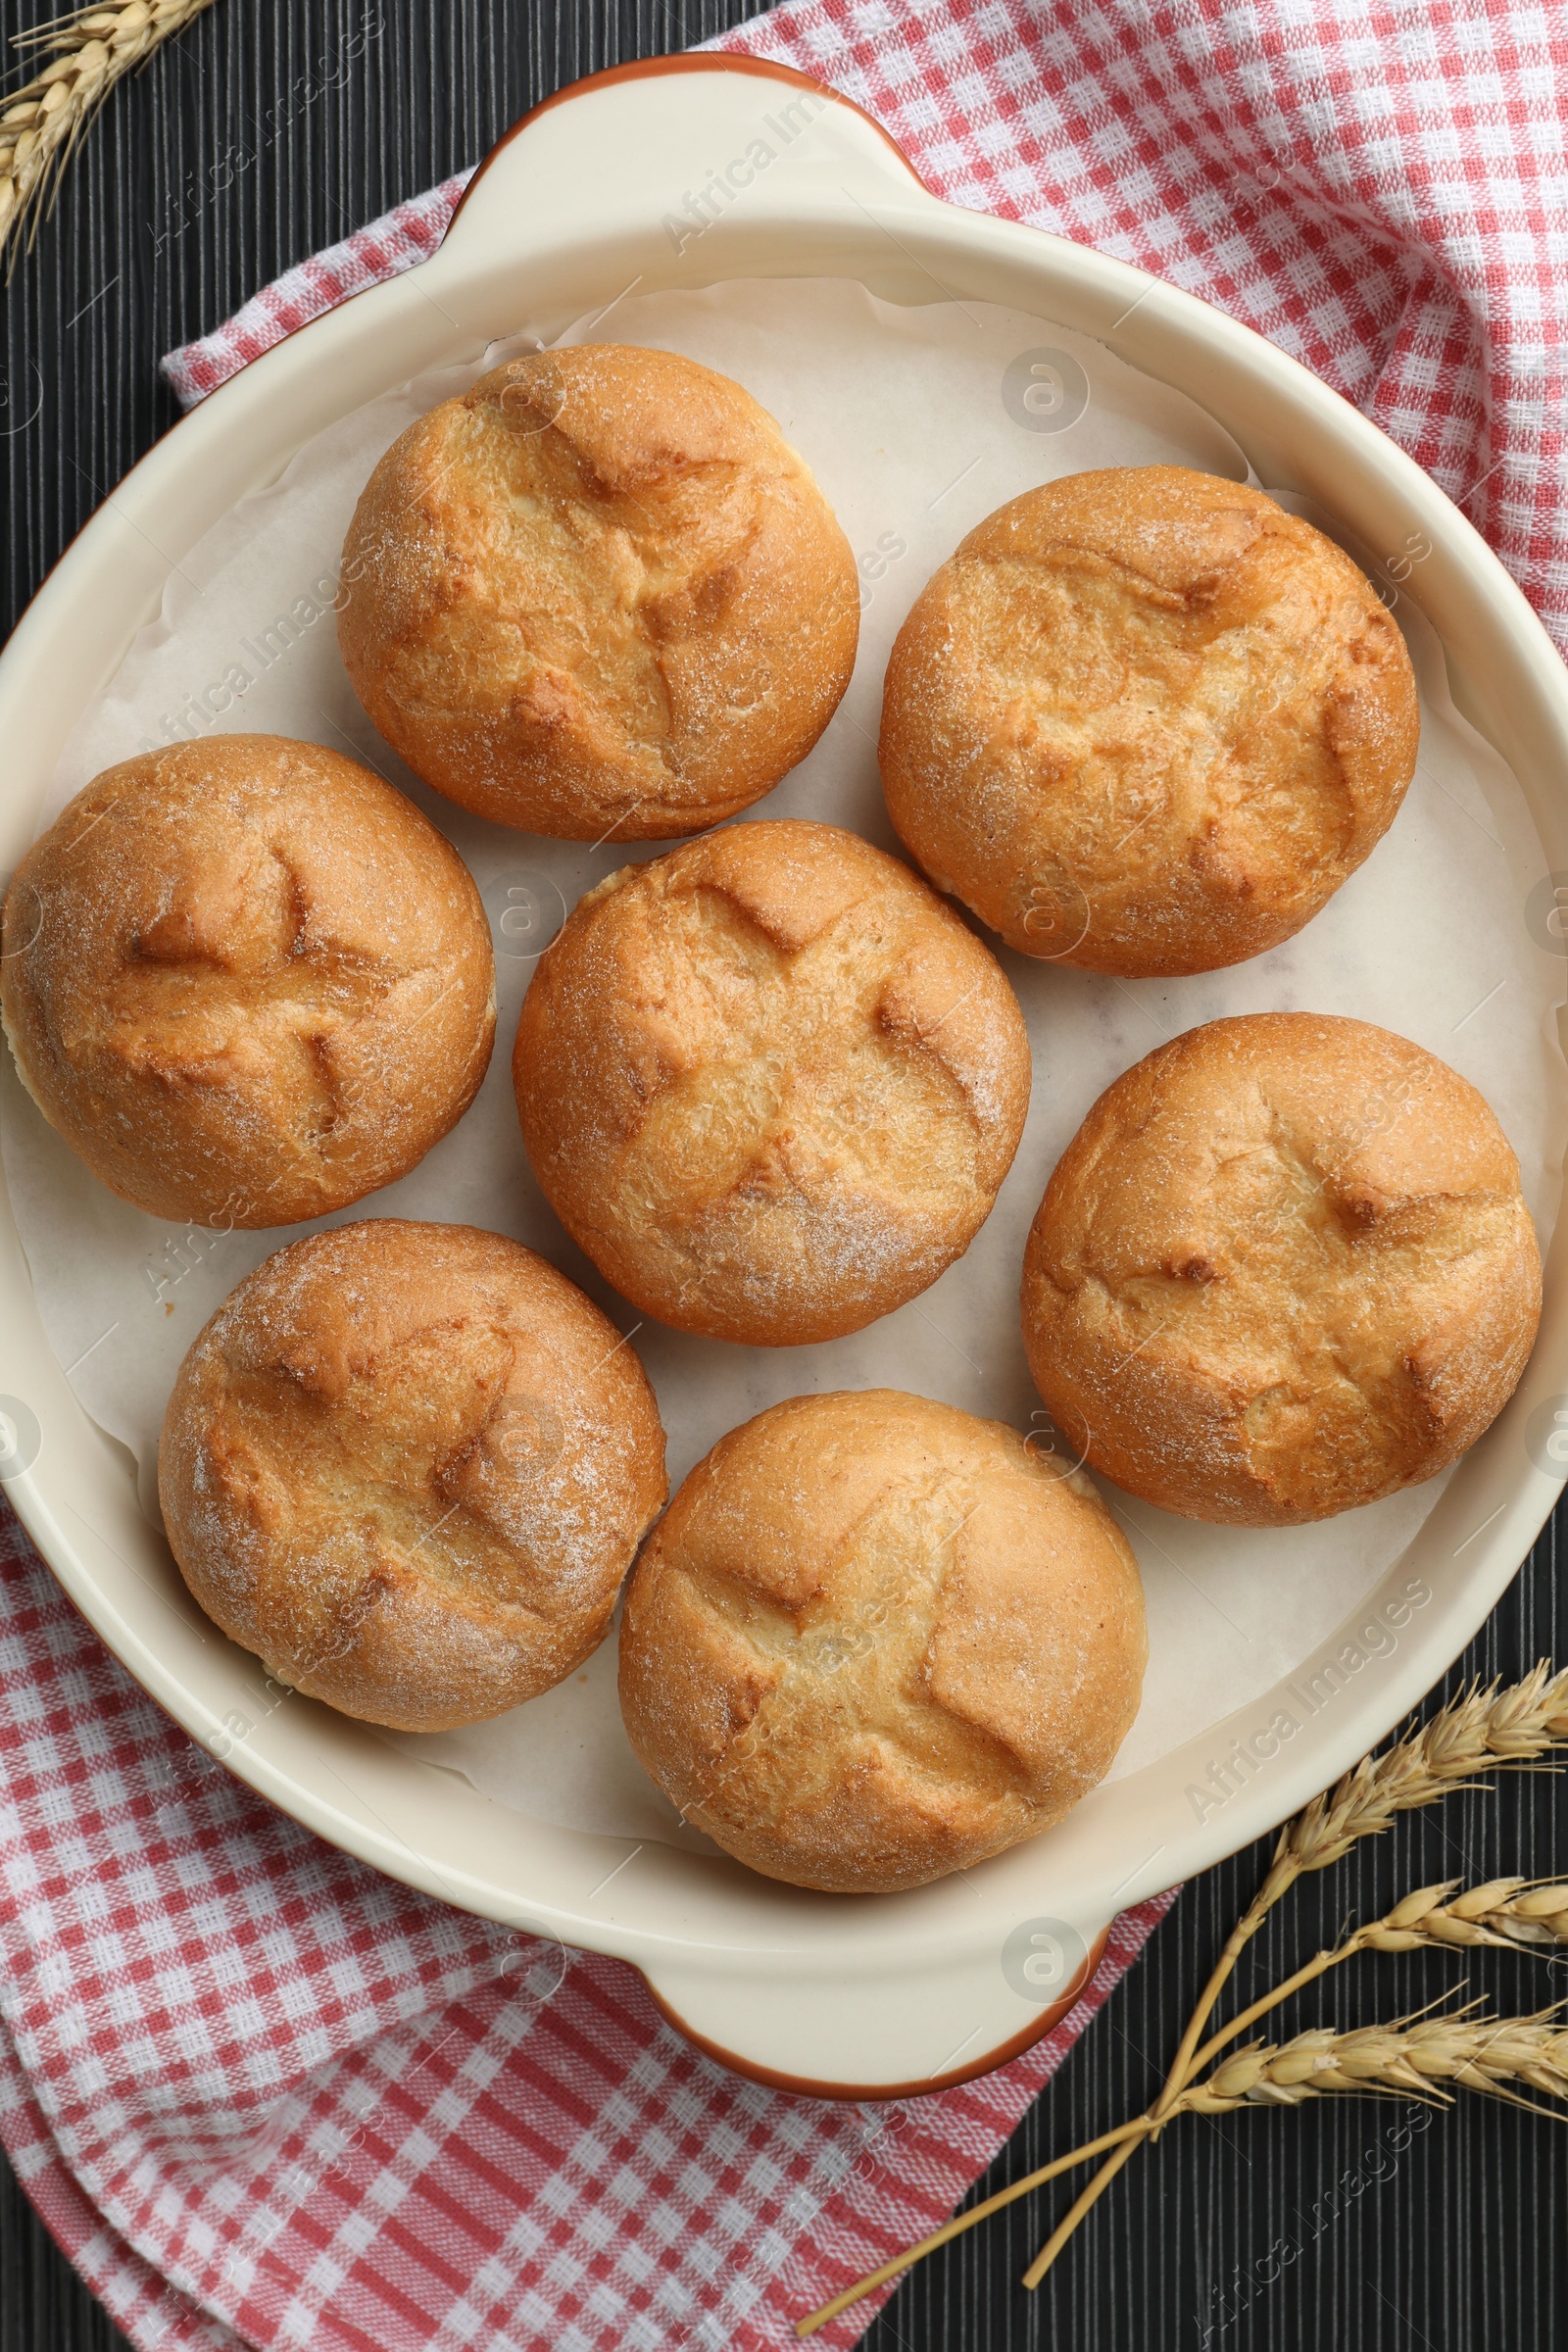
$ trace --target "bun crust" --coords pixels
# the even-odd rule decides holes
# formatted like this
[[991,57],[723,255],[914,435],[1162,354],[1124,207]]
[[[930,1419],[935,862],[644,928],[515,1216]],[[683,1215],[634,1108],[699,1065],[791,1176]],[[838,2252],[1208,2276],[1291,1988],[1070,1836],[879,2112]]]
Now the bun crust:
[[687,1478],[642,1556],[627,1592],[620,1636],[620,1702],[633,1748],[671,1800],[731,1854],[766,1876],[828,1891],[871,1892],[912,1887],[983,1859],[1050,1827],[1104,1776],[1137,1712],[1147,1650],[1142,1586],[1133,1553],[1087,1478],[1052,1476],[1013,1430],[909,1395],[874,1391],[792,1398],[730,1433]]
[[607,345],[532,355],[497,369],[410,427],[380,461],[362,496],[345,542],[339,642],[351,681],[378,731],[429,785],[481,815],[539,834],[585,840],[663,838],[695,832],[754,803],[808,753],[850,682],[858,635],[858,582],[851,548],[807,467],[758,402],[732,381],[675,354]]
[[49,1121],[109,1189],[154,1216],[248,1229],[283,1225],[338,1209],[407,1173],[461,1117],[480,1086],[494,1040],[494,970],[488,924],[473,881],[456,853],[407,799],[356,762],[318,746],[275,736],[218,736],[131,759],[93,779],[24,858],[5,901],[4,1022],[23,1080]]
[[1406,1039],[1360,1021],[1300,1012],[1222,1019],[1182,1035],[1122,1075],[1099,1100],[1054,1172],[1027,1244],[1022,1296],[1024,1337],[1035,1383],[1064,1433],[1109,1480],[1167,1510],[1206,1521],[1264,1527],[1321,1519],[1431,1478],[1476,1442],[1513,1393],[1531,1350],[1541,1308],[1541,1261],[1513,1152],[1487,1102],[1461,1076]]
[[409,1731],[437,1731],[494,1716],[564,1680],[600,1644],[638,1542],[666,1495],[663,1431],[640,1360],[594,1305],[547,1261],[505,1238],[468,1227],[372,1220],[310,1236],[278,1251],[238,1286],[187,1353],[168,1407],[160,1449],[160,1496],[171,1544],[192,1595],[222,1630],[294,1687],[363,1720]]
[[989,1212],[1022,1133],[1030,1060],[1022,1016],[1000,966],[960,920],[901,863],[843,830],[814,822],[743,823],[612,876],[582,901],[540,963],[524,1003],[513,1064],[522,1135],[542,1189],[570,1235],[635,1306],[679,1329],[751,1345],[800,1345],[852,1333],[924,1290],[964,1250]]
[[924,870],[1020,952],[1116,975],[1187,974],[1229,965],[1258,955],[1300,930],[1366,857],[1393,821],[1414,769],[1419,719],[1414,678],[1401,635],[1359,569],[1336,545],[1259,491],[1181,467],[1153,466],[1083,472],[1022,495],[984,520],[929,581],[898,636],[887,674],[879,757],[892,822]]

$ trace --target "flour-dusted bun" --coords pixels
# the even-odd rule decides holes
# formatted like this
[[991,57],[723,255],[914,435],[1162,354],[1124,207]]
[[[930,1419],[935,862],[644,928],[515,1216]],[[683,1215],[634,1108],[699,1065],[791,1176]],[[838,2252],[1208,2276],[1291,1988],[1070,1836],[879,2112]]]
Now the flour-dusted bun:
[[494,971],[489,930],[475,885],[456,852],[406,798],[355,761],[314,744],[262,734],[191,741],[126,760],[94,778],[26,855],[5,899],[3,1003],[6,1029],[24,1084],[52,1125],[110,1189],[155,1216],[224,1227],[275,1227],[335,1210],[406,1174],[460,1118],[481,1084],[494,1039]]
[[1023,1330],[1034,1379],[1059,1426],[1099,1471],[1146,1500],[1196,1519],[1264,1527],[1320,1519],[1431,1478],[1478,1439],[1514,1392],[1533,1344],[1541,1307],[1541,1262],[1515,1157],[1492,1110],[1468,1081],[1408,1040],[1361,1021],[1300,1012],[1221,1019],[1182,1035],[1123,1074],[1097,1102],[1052,1176],[1028,1243],[1023,1283]]
[[676,354],[601,344],[511,361],[412,425],[379,462],[359,503],[344,549],[339,642],[352,683],[377,729],[422,778],[467,809],[537,834],[588,840],[664,838],[695,832],[754,803],[808,753],[831,717],[852,674],[858,632],[858,582],[852,551],[808,469],[757,401],[738,384]]
[[928,583],[900,632],[887,672],[880,752],[887,805],[898,831],[926,872],[1020,952],[1118,975],[1185,974],[1232,964],[1269,950],[1304,925],[1374,848],[1395,817],[1415,766],[1419,705],[1404,640],[1360,570],[1335,544],[1258,490],[1183,468],[1159,466],[1085,472],[1023,494],[981,522]]
[[1021,1014],[1001,967],[958,918],[902,863],[839,828],[795,820],[739,824],[609,878],[581,902],[539,965],[523,1005],[513,1066],[524,1141],[543,1191],[574,1241],[636,1307],[683,1330],[757,1346],[815,1343],[856,1331],[926,1289],[968,1245],[989,1211],[1017,1146],[1027,1105],[1030,1057]]
[[827,1891],[886,1891],[918,1886],[1003,1850],[1056,1822],[1104,1776],[1137,1712],[1147,1649],[1142,1585],[1132,1551],[1087,1477],[1053,1475],[1014,1430],[910,1395],[876,1391],[795,1397],[728,1434],[683,1483],[629,1583],[620,1635],[620,1698],[628,1735],[642,1762],[689,1821],[764,1875]]
[[639,1541],[666,1494],[663,1431],[637,1354],[573,1284],[526,1248],[473,1228],[385,1219],[316,1233],[277,1251],[242,1282],[199,1336],[184,1360],[166,1414],[159,1459],[161,1503],[172,1550],[194,1597],[224,1631],[292,1686],[364,1720],[409,1731],[436,1731],[493,1716],[562,1682],[599,1645]]

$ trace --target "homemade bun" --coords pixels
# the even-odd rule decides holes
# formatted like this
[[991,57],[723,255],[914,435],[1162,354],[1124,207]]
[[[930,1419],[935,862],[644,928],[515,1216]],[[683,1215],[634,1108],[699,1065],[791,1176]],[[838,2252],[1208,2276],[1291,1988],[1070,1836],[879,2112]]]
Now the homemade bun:
[[494,1037],[494,971],[488,924],[473,881],[456,853],[408,800],[355,761],[314,744],[266,735],[228,735],[182,743],[110,767],[82,790],[24,858],[5,901],[2,1003],[6,1028],[23,1081],[51,1124],[113,1192],[158,1218],[250,1228],[283,1225],[333,1211],[405,1175],[461,1117],[482,1082]]
[[795,1397],[728,1434],[684,1482],[628,1585],[618,1651],[621,1706],[632,1747],[685,1818],[763,1875],[827,1891],[885,1891],[916,1886],[1045,1831],[1103,1778],[1137,1712],[1147,1648],[1141,1578],[1131,1549],[1087,1477],[1052,1475],[1014,1430],[906,1394],[876,1391]]
[[799,821],[755,821],[729,828],[609,878],[583,899],[539,965],[523,1004],[513,1066],[524,1141],[543,1191],[574,1241],[637,1308],[682,1330],[753,1345],[798,1345],[856,1331],[927,1288],[966,1248],[988,1213],[1017,1146],[1027,1105],[1030,1058],[1022,1017],[1001,967],[958,918],[900,862],[837,827]]
[[160,1495],[171,1545],[192,1594],[219,1626],[290,1685],[361,1719],[408,1731],[436,1731],[493,1716],[563,1681],[599,1645],[638,1542],[666,1495],[663,1431],[638,1357],[593,1304],[548,1262],[509,1239],[470,1228],[386,1219],[317,1233],[276,1251],[239,1285],[185,1355],[165,1418],[160,1452]]
[[880,753],[887,805],[900,835],[927,873],[1020,952],[1105,973],[1144,975],[1195,973],[1250,958],[1290,937],[1316,913],[1388,830],[1415,768],[1417,694],[1403,639],[1358,567],[1335,544],[1258,490],[1177,466],[1086,471],[1027,492],[983,520],[928,583],[900,631],[887,671]]
[[378,731],[427,783],[476,813],[538,834],[582,839],[664,838],[695,832],[758,801],[813,747],[850,681],[858,634],[858,582],[851,548],[805,464],[749,392],[689,359],[656,350],[602,345],[529,355],[498,368],[411,425],[379,462],[358,505],[344,548],[339,641],[351,681]]
[[1320,1519],[1433,1477],[1479,1438],[1512,1394],[1531,1350],[1541,1306],[1541,1262],[1514,1154],[1487,1102],[1461,1076],[1409,1041],[1364,1022],[1302,1012],[1220,1019],[1177,1038],[1123,1074],[1097,1102],[1052,1176],[1026,1247],[1023,1330],[1035,1383],[1069,1443],[1117,1485],[1172,1512],[1209,1521],[1265,1527]]

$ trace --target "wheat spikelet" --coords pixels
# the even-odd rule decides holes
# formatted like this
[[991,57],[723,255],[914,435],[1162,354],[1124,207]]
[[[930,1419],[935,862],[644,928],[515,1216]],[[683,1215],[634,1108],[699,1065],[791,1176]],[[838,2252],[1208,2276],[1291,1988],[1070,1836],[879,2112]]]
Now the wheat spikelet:
[[1414,1891],[1381,1920],[1355,1932],[1349,1941],[1358,1949],[1400,1951],[1436,1944],[1457,1947],[1478,1945],[1543,1951],[1568,1944],[1568,1885],[1505,1877],[1453,1895],[1453,1882]]
[[1228,2113],[1248,2104],[1295,2105],[1322,2095],[1391,2091],[1447,2100],[1454,2086],[1521,2102],[1512,2086],[1519,2083],[1556,2100],[1568,2102],[1568,2036],[1559,2005],[1525,2018],[1478,2019],[1464,2013],[1346,2031],[1315,2028],[1281,2045],[1257,2045],[1227,2058],[1205,2083],[1188,2087],[1175,2103],[1175,2112]]
[[1531,1762],[1568,1740],[1568,1670],[1554,1672],[1543,1661],[1517,1686],[1470,1687],[1384,1752],[1363,1759],[1330,1790],[1313,1800],[1284,1829],[1276,1853],[1276,1869],[1284,1865],[1292,1877],[1332,1865],[1360,1838],[1387,1830],[1396,1813],[1421,1806],[1472,1781],[1476,1774]]
[[50,186],[114,84],[212,4],[212,0],[109,0],[107,5],[82,9],[12,39],[14,47],[47,59],[27,82],[0,104],[0,256],[8,251],[14,268],[21,230],[30,216],[35,227]]

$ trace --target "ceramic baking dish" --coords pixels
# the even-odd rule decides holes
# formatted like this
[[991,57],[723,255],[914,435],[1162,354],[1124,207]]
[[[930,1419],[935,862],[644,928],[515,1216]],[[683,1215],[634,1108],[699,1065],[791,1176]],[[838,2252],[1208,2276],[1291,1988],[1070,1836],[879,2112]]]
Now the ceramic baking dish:
[[[1384,1735],[1448,1665],[1499,1597],[1561,1488],[1541,1432],[1568,1390],[1568,1298],[1562,1232],[1547,1260],[1545,1319],[1524,1389],[1456,1473],[1409,1552],[1346,1628],[1296,1669],[1298,1735],[1270,1735],[1284,1693],[1268,1692],[1159,1761],[1099,1789],[1054,1832],[963,1876],[901,1897],[830,1898],[776,1886],[722,1860],[538,1824],[303,1697],[268,1710],[257,1662],[201,1620],[136,1499],[129,1457],[86,1418],[46,1344],[9,1206],[0,1212],[0,1411],[35,1417],[42,1443],[7,1491],[71,1596],[148,1691],[257,1790],[340,1846],[435,1897],[634,1962],[666,2011],[704,2045],[754,2074],[855,2096],[936,2087],[995,2064],[1042,2031],[1116,1911],[1208,1865],[1279,1821]],[[1568,674],[1523,598],[1471,526],[1416,466],[1343,401],[1264,341],[1185,294],[1080,246],[940,203],[869,117],[783,68],[698,55],[620,70],[564,92],[510,132],[482,167],[435,257],[298,331],[210,397],[138,464],[60,561],[0,659],[0,867],[14,867],[30,839],[63,742],[195,541],[241,495],[274,480],[298,447],[340,416],[426,368],[473,356],[526,319],[551,332],[626,292],[765,275],[853,277],[896,304],[984,299],[1085,333],[1201,403],[1237,439],[1265,483],[1307,494],[1386,563],[1412,546],[1431,549],[1406,584],[1446,643],[1456,700],[1513,767],[1532,806],[1550,868],[1568,868]],[[1386,1635],[1349,1669],[1339,1653],[1370,1609]]]

